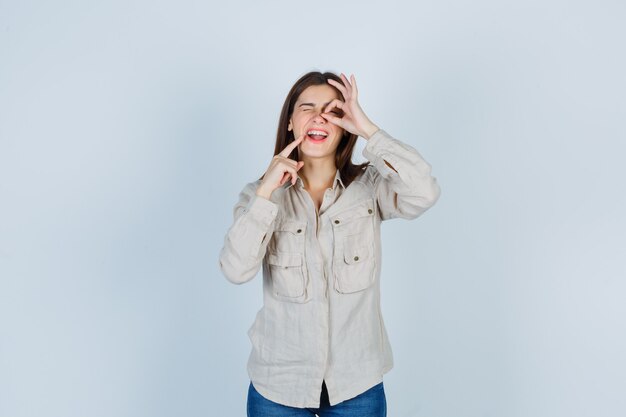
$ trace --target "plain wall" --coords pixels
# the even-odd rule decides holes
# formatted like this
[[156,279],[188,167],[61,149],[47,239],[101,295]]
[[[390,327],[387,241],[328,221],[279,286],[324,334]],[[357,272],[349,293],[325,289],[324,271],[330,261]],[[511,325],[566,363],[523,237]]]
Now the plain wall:
[[[383,224],[382,307],[395,358],[395,368],[384,378],[390,417],[557,417],[626,415],[626,303],[625,138],[626,8],[621,1],[521,1],[343,2],[60,1],[0,1],[0,417],[84,417],[245,416],[249,343],[246,332],[262,302],[261,274],[244,286],[231,285],[219,271],[218,256],[240,189],[265,171],[272,155],[279,112],[289,88],[303,74],[314,69],[356,74],[362,106],[369,118],[393,136],[415,147],[432,166],[443,193],[435,206],[413,222],[395,218]],[[360,139],[353,160],[361,162],[364,140]]]

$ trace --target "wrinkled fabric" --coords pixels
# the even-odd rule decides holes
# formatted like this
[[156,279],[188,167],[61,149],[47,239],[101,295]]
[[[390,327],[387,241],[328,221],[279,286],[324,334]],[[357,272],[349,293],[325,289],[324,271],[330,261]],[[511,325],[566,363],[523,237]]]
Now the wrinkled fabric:
[[441,193],[437,179],[431,175],[431,166],[414,148],[379,129],[367,142],[362,154],[371,164],[346,188],[337,169],[332,188],[326,190],[319,212],[299,176],[295,186],[289,181],[274,191],[269,199],[255,195],[260,179],[245,185],[233,210],[234,221],[228,230],[219,257],[220,270],[231,283],[240,284],[253,280],[262,266],[263,286],[263,304],[248,332],[252,347],[247,366],[248,375],[259,393],[272,401],[294,407],[319,407],[322,382],[326,384],[330,406],[352,398],[382,382],[383,375],[393,367],[393,357],[380,307],[381,248],[380,227],[382,221],[396,218],[415,219],[435,204]]

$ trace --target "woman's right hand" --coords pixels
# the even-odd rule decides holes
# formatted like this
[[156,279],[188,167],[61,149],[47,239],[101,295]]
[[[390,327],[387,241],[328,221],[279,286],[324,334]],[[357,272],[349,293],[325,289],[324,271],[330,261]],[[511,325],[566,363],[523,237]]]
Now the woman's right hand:
[[264,175],[261,183],[257,189],[256,194],[270,200],[271,193],[277,188],[281,186],[291,177],[292,184],[295,185],[297,178],[297,171],[304,165],[304,161],[295,161],[289,158],[289,156],[293,150],[304,138],[306,132],[303,132],[301,136],[286,146],[283,150],[273,157],[267,170]]

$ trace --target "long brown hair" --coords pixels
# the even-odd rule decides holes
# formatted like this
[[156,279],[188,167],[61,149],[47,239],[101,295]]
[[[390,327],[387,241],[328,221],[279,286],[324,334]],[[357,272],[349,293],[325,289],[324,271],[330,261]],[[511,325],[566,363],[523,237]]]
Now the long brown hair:
[[[295,103],[302,92],[311,85],[327,85],[333,88],[338,92],[340,97],[345,101],[342,93],[334,86],[327,82],[328,78],[343,84],[343,80],[337,75],[331,72],[325,72],[313,71],[305,74],[297,80],[288,93],[283,105],[278,124],[277,134],[274,153],[274,157],[289,144],[295,140],[293,132],[288,130],[289,121],[294,109]],[[336,150],[335,157],[335,163],[340,173],[342,181],[346,187],[360,174],[369,163],[353,164],[351,160],[353,152],[358,136],[347,131],[345,131]],[[289,158],[299,162],[299,154],[298,147],[295,147],[289,157]],[[258,179],[263,179],[264,174]]]

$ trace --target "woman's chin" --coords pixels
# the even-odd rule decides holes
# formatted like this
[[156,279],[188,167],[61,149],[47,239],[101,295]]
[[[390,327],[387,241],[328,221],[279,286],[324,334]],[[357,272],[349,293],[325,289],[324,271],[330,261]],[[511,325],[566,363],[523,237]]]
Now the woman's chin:
[[332,138],[328,138],[323,140],[316,140],[305,137],[305,139],[300,145],[300,149],[303,149],[305,153],[309,153],[318,155],[322,153],[326,153],[326,152],[332,145]]
[[333,154],[331,153],[333,152],[329,152],[328,149],[321,149],[317,148],[311,149],[311,147],[308,147],[304,146],[300,148],[299,153],[301,157],[300,158],[304,157],[309,158],[319,158],[326,157]]

